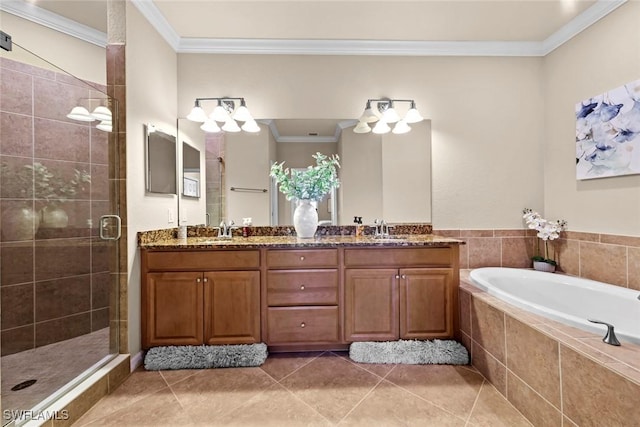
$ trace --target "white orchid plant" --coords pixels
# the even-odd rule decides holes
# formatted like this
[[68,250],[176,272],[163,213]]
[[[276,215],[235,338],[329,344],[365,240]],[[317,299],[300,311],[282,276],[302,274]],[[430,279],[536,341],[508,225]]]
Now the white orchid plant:
[[539,246],[537,243],[537,255],[533,257],[533,261],[538,261],[547,263],[556,266],[557,262],[553,259],[549,258],[548,242],[559,238],[562,231],[566,229],[567,223],[565,220],[550,221],[545,219],[537,212],[529,208],[525,208],[523,211],[523,217],[529,229],[535,229],[537,232],[537,237],[544,241],[544,256],[539,255]]
[[280,191],[285,195],[287,200],[295,199],[300,200],[309,199],[307,200],[320,201],[333,188],[337,188],[340,184],[337,174],[336,167],[340,167],[338,155],[333,155],[329,157],[318,152],[312,156],[316,161],[316,166],[309,166],[305,169],[301,170],[290,170],[289,168],[283,169],[284,162],[273,164],[270,171],[270,176],[274,177],[278,183]]

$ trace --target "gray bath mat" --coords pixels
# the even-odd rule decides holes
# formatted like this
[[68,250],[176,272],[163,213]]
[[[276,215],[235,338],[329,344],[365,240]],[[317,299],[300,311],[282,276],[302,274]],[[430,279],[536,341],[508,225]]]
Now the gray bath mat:
[[431,341],[409,340],[404,340],[384,342],[355,342],[350,345],[349,355],[352,360],[362,363],[403,364],[439,364],[462,365],[469,364],[469,357],[466,347],[453,340],[436,340]]
[[144,361],[146,370],[204,369],[211,368],[246,367],[261,366],[267,358],[267,346],[263,343],[256,344],[203,346],[172,346],[154,347],[147,351]]

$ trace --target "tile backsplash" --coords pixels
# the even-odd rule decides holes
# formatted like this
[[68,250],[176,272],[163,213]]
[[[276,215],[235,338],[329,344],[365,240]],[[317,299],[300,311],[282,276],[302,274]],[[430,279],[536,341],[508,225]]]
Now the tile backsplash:
[[[560,238],[550,243],[550,250],[559,265],[558,270],[564,273],[633,289],[640,290],[640,237],[568,231],[562,233]],[[465,269],[494,266],[500,267],[531,268],[531,258],[536,252],[536,237],[533,231],[526,229],[443,230],[435,228],[433,234],[465,240],[467,244],[460,246],[460,268]]]

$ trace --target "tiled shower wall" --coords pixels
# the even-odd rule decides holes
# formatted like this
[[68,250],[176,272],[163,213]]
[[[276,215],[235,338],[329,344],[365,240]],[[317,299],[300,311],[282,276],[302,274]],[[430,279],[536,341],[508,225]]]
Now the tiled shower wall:
[[[640,237],[567,231],[562,233],[561,238],[551,242],[560,271],[576,276],[634,289],[640,290]],[[460,269],[467,269],[494,266],[500,267],[531,268],[531,258],[535,253],[536,238],[534,232],[526,229],[516,230],[487,229],[481,230],[441,230],[434,229],[433,234],[457,238],[465,241],[466,245],[460,246]]]
[[[110,212],[108,174],[108,133],[95,129],[95,124],[82,123],[65,118],[70,108],[82,98],[105,98],[100,92],[91,90],[81,82],[64,74],[2,58],[0,62],[0,161],[2,172],[0,176],[0,279],[2,356],[60,341],[109,326],[109,256],[107,245],[97,237],[99,217]],[[38,227],[32,237],[18,236],[11,232],[16,208],[29,207],[39,215],[47,203],[41,190],[34,186],[33,178],[24,182],[17,178],[26,166],[37,162],[46,166],[50,172],[67,180],[73,176],[75,170],[85,171],[91,175],[91,184],[80,190],[61,205],[69,218],[68,226],[63,228]]]

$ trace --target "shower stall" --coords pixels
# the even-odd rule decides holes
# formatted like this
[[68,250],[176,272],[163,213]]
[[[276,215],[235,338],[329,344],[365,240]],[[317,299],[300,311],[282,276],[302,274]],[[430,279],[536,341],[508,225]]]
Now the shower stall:
[[118,103],[107,94],[106,82],[94,82],[78,79],[45,59],[20,46],[18,40],[14,40],[13,51],[0,53],[0,349],[2,426],[8,423],[22,424],[41,415],[46,408],[118,354],[118,240],[120,233],[118,185],[111,185],[118,174]]

